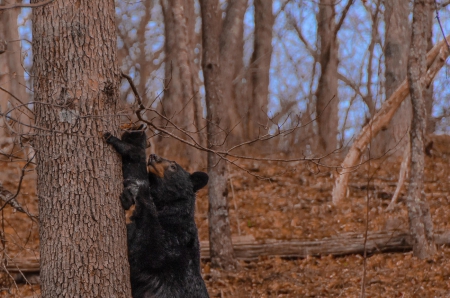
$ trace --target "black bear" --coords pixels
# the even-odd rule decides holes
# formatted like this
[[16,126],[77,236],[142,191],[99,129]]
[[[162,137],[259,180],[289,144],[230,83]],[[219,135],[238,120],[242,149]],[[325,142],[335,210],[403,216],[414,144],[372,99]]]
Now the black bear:
[[121,202],[124,209],[128,210],[135,202],[140,186],[145,185],[148,189],[148,181],[146,165],[146,156],[145,152],[146,146],[145,124],[138,127],[131,126],[121,135],[121,140],[113,136],[109,133],[105,133],[103,136],[107,143],[111,144],[114,148],[122,157],[123,187],[123,191],[120,197]]
[[197,228],[194,221],[195,201],[195,193],[208,183],[208,175],[202,172],[188,173],[175,162],[151,155],[148,162],[148,175],[146,181],[141,181],[143,170],[146,166],[145,158],[142,162],[142,153],[145,157],[145,139],[138,133],[127,131],[122,136],[122,141],[106,133],[105,138],[122,156],[123,165],[124,191],[121,196],[122,204],[126,210],[134,203],[136,204],[131,223],[127,225],[128,251],[132,291],[133,297],[168,297],[172,298],[181,297],[209,297],[203,280],[200,273],[200,253]]
[[[132,223],[128,226],[129,240],[129,256],[133,297],[202,298],[209,296],[200,272],[200,251],[197,228],[194,220],[196,192],[208,183],[208,174],[201,172],[189,173],[175,162],[151,154],[149,159],[147,168],[150,185],[150,198],[143,198],[138,195],[136,208],[132,217]],[[152,218],[156,207],[157,218]]]

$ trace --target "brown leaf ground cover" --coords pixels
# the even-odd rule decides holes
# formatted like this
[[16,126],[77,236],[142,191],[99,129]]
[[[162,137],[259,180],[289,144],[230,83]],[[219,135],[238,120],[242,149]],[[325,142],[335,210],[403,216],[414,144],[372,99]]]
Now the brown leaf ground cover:
[[[231,167],[229,194],[230,218],[233,235],[251,236],[257,239],[300,239],[309,241],[351,232],[364,234],[368,209],[369,231],[404,230],[408,228],[407,212],[404,205],[405,187],[394,210],[387,213],[386,209],[395,190],[400,162],[382,158],[362,165],[352,173],[347,199],[337,208],[331,204],[331,192],[336,171],[332,167],[320,166],[306,162],[299,162],[294,164],[266,163],[248,161],[241,163],[254,175],[270,177],[270,179],[262,180]],[[277,257],[262,257],[254,261],[240,261],[238,270],[231,272],[213,269],[208,262],[202,263],[203,274],[211,297],[360,297],[364,258],[358,254],[341,257],[322,256],[303,259],[284,259]],[[438,253],[432,260],[417,260],[411,252],[377,254],[367,257],[366,274],[366,297],[450,297],[450,247],[439,247]],[[23,214],[6,207],[2,212],[1,224],[6,240],[3,258],[14,260],[37,258],[39,254],[38,229],[36,224]],[[449,160],[445,154],[438,157],[427,157],[426,168],[425,193],[431,208],[435,230],[444,231],[449,230],[450,206]],[[15,285],[7,274],[2,274],[0,282],[0,297],[39,297],[39,285]],[[37,214],[35,172],[31,171],[26,174],[18,200],[32,213]],[[15,192],[23,163],[0,162],[0,179],[6,189]],[[207,190],[201,190],[198,195],[197,214],[196,219],[201,240],[208,240],[207,203]],[[322,161],[326,166],[337,165],[337,161]]]

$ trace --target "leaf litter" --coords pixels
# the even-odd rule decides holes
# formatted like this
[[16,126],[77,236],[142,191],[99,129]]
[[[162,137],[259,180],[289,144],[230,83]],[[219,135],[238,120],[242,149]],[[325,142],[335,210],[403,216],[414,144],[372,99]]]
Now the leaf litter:
[[[348,197],[337,207],[331,203],[331,193],[336,171],[330,168],[312,166],[307,161],[289,165],[273,162],[244,161],[240,165],[272,178],[262,181],[230,166],[229,205],[230,222],[233,236],[252,237],[257,240],[268,239],[313,241],[346,233],[365,233],[367,200],[369,196],[369,232],[408,230],[407,210],[404,204],[407,184],[403,188],[398,203],[392,211],[385,211],[396,188],[400,162],[383,159],[363,164],[350,175]],[[255,261],[238,261],[238,270],[229,271],[212,268],[210,262],[202,261],[202,272],[211,297],[359,297],[361,292],[361,282],[363,274],[363,258],[360,254],[337,257],[323,255],[319,257],[287,258],[261,256]],[[441,246],[432,260],[420,260],[413,256],[412,252],[375,254],[367,258],[366,287],[366,297],[450,297],[450,246]],[[430,206],[435,231],[450,231],[450,178],[448,156],[426,157],[425,184],[425,193]],[[9,206],[2,211],[2,221],[6,242],[4,252],[8,262],[33,259],[37,261],[39,254],[39,229],[25,214],[16,212]],[[1,273],[0,278],[0,297],[40,297],[39,284],[14,284],[9,274]],[[25,177],[18,200],[29,212],[37,215],[36,172],[28,172]],[[198,191],[196,220],[201,241],[208,240],[207,202],[207,189]],[[21,163],[0,161],[2,172],[0,177],[4,187],[14,193],[20,177]],[[337,161],[329,161],[337,165]]]

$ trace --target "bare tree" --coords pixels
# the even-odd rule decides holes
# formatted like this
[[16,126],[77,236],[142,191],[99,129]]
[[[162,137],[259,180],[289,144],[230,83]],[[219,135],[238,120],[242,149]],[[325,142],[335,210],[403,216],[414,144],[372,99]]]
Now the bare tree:
[[[206,95],[207,119],[207,141],[209,149],[214,149],[221,148],[225,140],[226,132],[220,127],[226,127],[227,120],[224,116],[225,105],[221,91],[220,70],[220,50],[219,39],[221,27],[221,12],[218,1],[206,0],[201,0],[203,54],[202,65],[203,70]],[[210,179],[208,186],[209,204],[208,221],[209,219],[209,234],[211,257],[211,262],[213,266],[218,266],[224,268],[234,268],[235,266],[233,247],[231,241],[231,233],[228,213],[227,194],[228,196],[226,162],[220,156],[208,151],[208,172]]]
[[[193,61],[194,59],[194,50],[197,44],[195,29],[195,24],[196,16],[194,10],[194,0],[163,0],[162,4],[165,22],[165,51],[166,55],[165,62],[165,69],[167,85],[162,103],[163,113],[184,129],[191,132],[194,139],[202,144],[204,138],[202,133],[197,133],[205,125],[203,119],[203,110],[200,103],[198,69]],[[178,151],[180,152],[178,158],[186,156],[197,163],[201,162],[199,151],[188,147]],[[180,143],[171,142],[170,150],[173,155],[174,150],[174,146],[179,148]]]
[[413,240],[413,249],[414,255],[422,259],[431,257],[436,253],[436,249],[433,232],[433,226],[429,206],[424,193],[424,135],[426,131],[426,111],[423,93],[425,85],[423,77],[427,70],[426,57],[426,51],[428,44],[427,35],[429,31],[428,27],[430,23],[428,19],[431,4],[431,0],[414,0],[411,46],[408,58],[407,75],[413,111],[410,134],[411,144],[411,161],[409,177],[410,177],[407,193],[406,203],[408,211],[410,230]]
[[[389,1],[384,1],[385,10],[384,14],[385,24],[385,44],[384,48],[385,64],[385,94],[387,100],[400,85],[406,77],[406,70],[410,38],[409,13],[410,15],[409,0],[393,0]],[[371,153],[375,156],[381,156],[389,150],[406,148],[408,138],[406,137],[411,121],[411,101],[409,99],[404,100],[396,112],[392,120],[386,129],[382,130],[374,140],[371,146],[373,150]],[[398,150],[398,152],[403,152],[403,150]]]
[[274,17],[272,11],[272,0],[254,0],[255,16],[254,47],[250,64],[251,76],[251,89],[252,95],[250,101],[247,101],[246,128],[246,139],[254,139],[258,137],[267,130],[267,112],[269,89],[269,75],[272,52],[272,29],[274,22]]
[[[243,127],[246,123],[243,119],[246,113],[242,111],[247,101],[243,100],[247,96],[237,91],[241,85],[242,78],[236,79],[241,71],[245,75],[243,60],[243,20],[247,5],[247,0],[230,0],[227,6],[226,13],[220,36],[220,60],[221,70],[222,92],[224,101],[228,103],[228,114],[229,126],[234,128],[232,134],[230,135],[231,139],[237,142],[242,142],[244,131]],[[244,125],[239,125],[240,122]],[[230,142],[229,138],[227,141]]]
[[335,0],[320,0],[319,5],[319,11],[317,15],[318,31],[317,29],[319,56],[319,60],[321,72],[316,94],[316,114],[320,115],[317,120],[319,143],[319,149],[322,153],[334,151],[337,146],[338,120],[338,77],[337,73],[338,63],[338,41],[336,37],[337,29],[335,17],[336,13],[335,8]]
[[76,296],[83,297],[130,297],[129,266],[127,260],[125,217],[118,198],[121,190],[121,176],[120,159],[99,135],[106,130],[117,134],[118,119],[116,115],[118,105],[120,76],[117,60],[114,1],[107,1],[95,3],[61,0],[33,10],[33,48],[36,127],[34,144],[37,152],[37,189],[39,201],[41,273],[42,297]]

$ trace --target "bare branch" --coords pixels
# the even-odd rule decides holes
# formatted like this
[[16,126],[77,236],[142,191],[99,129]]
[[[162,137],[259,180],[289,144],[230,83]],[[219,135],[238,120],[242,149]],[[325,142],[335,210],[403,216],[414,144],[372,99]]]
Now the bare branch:
[[35,8],[39,7],[44,6],[54,1],[55,0],[46,0],[48,1],[41,2],[39,3],[29,4],[23,3],[25,4],[12,4],[8,5],[0,6],[0,10],[4,10],[16,8]]
[[[438,22],[440,28],[443,36],[445,39],[445,36],[446,36],[442,25],[440,20],[439,11],[438,5],[436,0],[434,0],[435,4],[436,18]],[[450,45],[446,38],[445,40],[446,42],[447,47],[449,50],[450,52]]]
[[354,1],[355,0],[349,0],[347,4],[343,10],[341,16],[341,17],[338,22],[336,26],[334,34],[334,38],[336,38],[339,31],[343,23],[350,8]]
[[22,100],[17,97],[12,93],[5,89],[0,86],[0,90],[1,90],[6,93],[8,94],[16,100],[23,106],[33,115],[34,115],[34,112],[28,108],[27,104],[23,103]]

